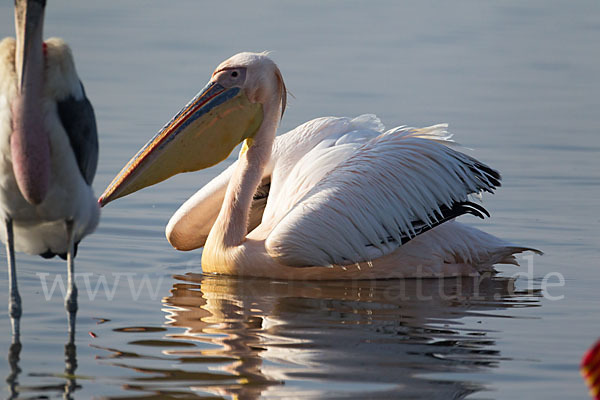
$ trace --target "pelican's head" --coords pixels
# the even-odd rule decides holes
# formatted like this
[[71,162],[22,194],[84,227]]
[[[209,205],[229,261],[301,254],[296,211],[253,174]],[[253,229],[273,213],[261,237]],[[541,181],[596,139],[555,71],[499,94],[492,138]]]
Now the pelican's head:
[[162,181],[178,173],[194,171],[207,168],[225,160],[234,148],[244,140],[253,138],[259,130],[268,111],[275,109],[282,114],[286,104],[286,90],[279,70],[275,63],[263,53],[239,53],[220,64],[213,73],[210,80],[203,90],[172,118],[129,162],[114,179],[99,199],[102,206],[111,201]]

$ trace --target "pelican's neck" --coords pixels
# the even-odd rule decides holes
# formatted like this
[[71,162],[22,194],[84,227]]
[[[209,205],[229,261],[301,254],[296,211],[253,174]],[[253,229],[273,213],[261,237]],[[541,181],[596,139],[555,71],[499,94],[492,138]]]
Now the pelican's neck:
[[261,181],[264,170],[270,159],[276,131],[280,118],[280,97],[275,101],[263,104],[264,115],[263,122],[248,147],[247,151],[242,151],[232,177],[228,185],[225,197],[219,214],[207,239],[205,250],[227,249],[240,245],[244,240],[247,233],[248,220],[254,194]]

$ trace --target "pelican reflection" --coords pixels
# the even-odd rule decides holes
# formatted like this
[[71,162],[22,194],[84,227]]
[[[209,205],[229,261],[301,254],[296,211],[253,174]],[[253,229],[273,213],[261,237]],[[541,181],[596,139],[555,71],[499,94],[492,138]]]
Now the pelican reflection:
[[409,280],[330,282],[289,282],[187,274],[177,277],[169,297],[163,299],[168,328],[161,339],[145,345],[155,347],[163,341],[160,360],[169,361],[169,366],[149,367],[148,357],[141,354],[129,354],[110,348],[123,366],[144,373],[128,379],[127,389],[145,393],[141,398],[153,395],[230,396],[250,399],[265,396],[297,396],[320,398],[324,396],[385,397],[402,395],[414,398],[463,398],[484,388],[483,384],[452,377],[444,380],[426,378],[430,373],[469,372],[495,367],[501,360],[495,341],[496,334],[475,323],[465,324],[465,317],[493,318],[496,310],[539,305],[536,294],[516,293],[513,280],[495,277],[430,280]]

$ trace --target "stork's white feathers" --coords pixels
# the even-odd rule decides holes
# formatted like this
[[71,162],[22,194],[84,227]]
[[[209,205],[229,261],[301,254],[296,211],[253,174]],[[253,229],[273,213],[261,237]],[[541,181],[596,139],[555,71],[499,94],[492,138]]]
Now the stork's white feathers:
[[[74,233],[75,242],[93,231],[98,224],[100,212],[92,189],[86,182],[80,171],[68,137],[57,112],[57,102],[70,96],[76,99],[82,99],[84,94],[76,72],[72,54],[67,44],[61,39],[53,38],[46,40],[45,81],[42,103],[45,126],[48,130],[51,149],[51,177],[50,188],[43,202],[35,207],[30,204],[21,196],[14,177],[10,147],[10,137],[12,129],[11,101],[17,95],[16,74],[14,62],[15,46],[15,38],[5,38],[0,43],[0,155],[0,213],[4,219],[9,215],[14,221],[15,250],[37,255],[48,251],[60,254],[66,252],[68,243],[65,225],[65,220],[70,219],[75,220]],[[0,240],[5,241],[5,230],[0,228]]]

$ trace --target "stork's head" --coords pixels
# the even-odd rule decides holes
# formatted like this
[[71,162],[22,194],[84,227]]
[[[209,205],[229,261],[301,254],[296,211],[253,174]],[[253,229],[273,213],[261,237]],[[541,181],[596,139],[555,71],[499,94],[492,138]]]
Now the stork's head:
[[205,88],[171,119],[129,162],[114,179],[99,199],[101,205],[146,187],[160,182],[178,173],[194,171],[210,167],[226,159],[233,149],[244,140],[254,138],[263,123],[266,113],[284,111],[286,103],[286,91],[280,71],[274,62],[263,53],[240,53],[223,62],[217,67]]

